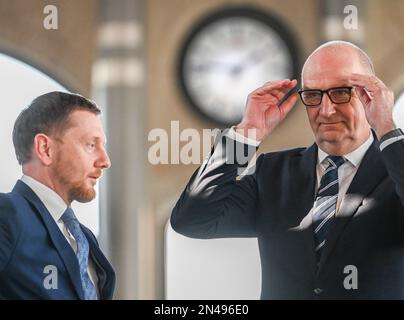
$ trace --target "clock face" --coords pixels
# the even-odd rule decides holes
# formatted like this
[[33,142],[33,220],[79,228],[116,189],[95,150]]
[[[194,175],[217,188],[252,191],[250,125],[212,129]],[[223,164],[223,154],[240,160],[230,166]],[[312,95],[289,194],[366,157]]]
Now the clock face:
[[182,51],[179,68],[181,88],[190,105],[201,114],[220,125],[230,125],[238,123],[242,118],[248,94],[268,81],[295,77],[298,67],[295,46],[286,30],[277,21],[263,13],[253,10],[240,8],[221,11],[203,20],[192,32],[186,41]]

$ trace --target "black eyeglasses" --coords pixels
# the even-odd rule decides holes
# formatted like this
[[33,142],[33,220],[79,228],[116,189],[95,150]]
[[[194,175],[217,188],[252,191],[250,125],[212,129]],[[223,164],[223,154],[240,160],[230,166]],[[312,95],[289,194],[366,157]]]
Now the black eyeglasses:
[[306,89],[308,90],[301,89],[298,91],[301,99],[304,104],[309,107],[315,107],[320,105],[322,101],[323,95],[325,92],[331,101],[335,104],[344,104],[350,102],[353,87],[334,87],[326,90],[314,89]]

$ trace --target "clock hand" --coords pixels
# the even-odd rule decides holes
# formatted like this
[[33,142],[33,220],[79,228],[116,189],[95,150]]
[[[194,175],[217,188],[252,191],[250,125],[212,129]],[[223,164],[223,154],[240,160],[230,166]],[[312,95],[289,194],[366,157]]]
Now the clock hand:
[[241,73],[245,69],[250,66],[257,64],[270,57],[271,56],[265,53],[269,50],[265,50],[266,45],[258,49],[253,50],[248,53],[247,56],[242,59],[234,68],[233,72],[237,73]]
[[208,72],[212,70],[213,69],[226,71],[230,71],[234,68],[234,64],[230,64],[225,62],[211,61],[207,61],[207,62],[195,64],[191,66],[191,69],[200,72]]

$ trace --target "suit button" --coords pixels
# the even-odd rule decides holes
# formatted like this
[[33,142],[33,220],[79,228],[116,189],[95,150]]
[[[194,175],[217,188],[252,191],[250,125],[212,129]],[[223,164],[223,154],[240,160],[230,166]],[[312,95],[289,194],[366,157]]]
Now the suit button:
[[316,288],[315,287],[314,292],[316,295],[320,295],[323,291],[324,290],[320,288]]

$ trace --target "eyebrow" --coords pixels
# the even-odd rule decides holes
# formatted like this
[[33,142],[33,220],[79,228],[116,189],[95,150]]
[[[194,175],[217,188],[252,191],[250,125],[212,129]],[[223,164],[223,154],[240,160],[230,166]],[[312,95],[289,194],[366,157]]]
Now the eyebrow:
[[85,135],[81,138],[84,140],[90,140],[98,142],[102,142],[103,140],[103,145],[106,145],[107,141],[106,136],[105,138],[100,136],[92,136],[90,133],[89,135]]

